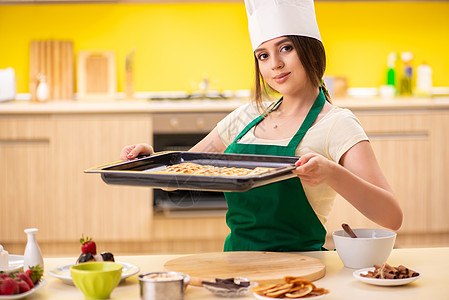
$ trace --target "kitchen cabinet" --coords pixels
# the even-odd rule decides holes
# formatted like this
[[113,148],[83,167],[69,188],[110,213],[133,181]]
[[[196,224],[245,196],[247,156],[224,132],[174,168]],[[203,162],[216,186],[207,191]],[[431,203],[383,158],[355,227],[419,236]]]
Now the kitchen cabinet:
[[50,225],[46,222],[47,200],[51,195],[49,178],[50,174],[49,164],[51,160],[50,152],[51,126],[48,114],[30,117],[22,116],[0,116],[0,123],[0,243],[4,245],[7,241],[11,243],[27,240],[23,229],[35,226],[40,223],[40,229],[45,232],[51,232]]
[[[408,233],[424,233],[430,230],[430,210],[433,204],[433,200],[431,195],[432,167],[428,164],[431,160],[433,135],[432,114],[421,112],[402,112],[390,111],[378,113],[370,113],[354,110],[369,137],[378,161],[399,202],[404,214],[403,225],[399,232]],[[341,223],[347,223],[354,227],[379,227],[366,218],[342,198],[338,197],[326,227],[331,232],[341,228]]]
[[36,226],[39,230],[37,238],[43,253],[77,253],[79,249],[79,239],[82,234],[95,238],[101,247],[103,240],[109,243],[140,242],[146,241],[151,237],[152,221],[152,197],[149,189],[120,186],[108,186],[98,177],[83,173],[83,170],[105,162],[117,160],[123,146],[138,141],[151,141],[151,119],[148,114],[50,114],[52,115],[14,116],[2,116],[0,120],[0,199],[0,241],[12,253],[23,253],[26,237],[22,229]]

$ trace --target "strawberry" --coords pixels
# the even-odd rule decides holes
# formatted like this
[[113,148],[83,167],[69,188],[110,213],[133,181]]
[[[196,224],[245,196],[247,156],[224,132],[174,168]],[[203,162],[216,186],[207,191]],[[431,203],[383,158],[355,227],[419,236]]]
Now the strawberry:
[[8,279],[1,279],[0,282],[0,295],[11,295],[19,293],[19,288],[15,280],[11,278],[6,278]]
[[10,275],[7,273],[0,273],[0,279],[5,279],[10,278]]
[[80,240],[80,241],[82,245],[81,249],[84,254],[90,253],[94,255],[97,254],[96,249],[96,245],[94,241],[90,238],[88,237],[87,236],[85,240],[83,236]]
[[35,286],[40,281],[43,275],[43,269],[38,265],[36,265],[27,270],[25,273],[26,274],[31,278],[31,280]]
[[[30,276],[24,273],[18,273],[15,275],[23,281],[27,283],[30,288],[33,288],[34,286],[34,285],[33,281],[32,281]],[[31,274],[31,271],[30,272]]]
[[32,288],[28,285],[29,284],[21,279],[22,278],[17,277],[13,280],[15,280],[19,288],[19,293],[23,293],[27,292]]

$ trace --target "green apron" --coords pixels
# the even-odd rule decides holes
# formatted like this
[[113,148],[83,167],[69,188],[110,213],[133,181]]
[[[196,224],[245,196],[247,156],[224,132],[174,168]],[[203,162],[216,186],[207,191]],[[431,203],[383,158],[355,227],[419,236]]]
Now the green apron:
[[[299,178],[295,177],[290,179],[263,186],[244,192],[225,192],[228,208],[226,219],[227,224],[231,230],[225,241],[224,251],[312,251],[321,250],[325,241],[326,231],[308,201]],[[263,116],[259,116],[249,124],[245,128],[227,148],[224,153],[288,156],[295,156],[295,150],[307,131],[315,120],[322,109],[326,100],[321,91],[301,126],[287,146],[248,144],[237,143],[251,128],[263,120]]]

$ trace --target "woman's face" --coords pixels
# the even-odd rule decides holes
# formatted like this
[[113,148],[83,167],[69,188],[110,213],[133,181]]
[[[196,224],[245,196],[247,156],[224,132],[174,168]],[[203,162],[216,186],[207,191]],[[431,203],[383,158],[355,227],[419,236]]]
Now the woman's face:
[[306,72],[292,43],[287,37],[279,37],[262,43],[255,51],[255,55],[258,62],[260,72],[266,82],[271,88],[284,95],[293,95],[296,93],[301,91],[309,82]]

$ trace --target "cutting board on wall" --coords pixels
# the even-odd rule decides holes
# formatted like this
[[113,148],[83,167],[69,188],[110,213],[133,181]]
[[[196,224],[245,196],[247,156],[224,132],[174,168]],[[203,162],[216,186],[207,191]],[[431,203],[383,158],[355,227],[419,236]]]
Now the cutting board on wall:
[[45,76],[48,87],[48,100],[69,100],[73,99],[74,91],[74,66],[73,41],[57,40],[35,40],[30,42],[30,52],[29,87],[32,101],[36,101],[36,91],[39,80],[38,79],[40,75]]
[[279,283],[283,282],[285,276],[299,276],[306,280],[313,281],[322,278],[325,274],[325,265],[319,260],[315,258],[298,254],[274,252],[242,251],[228,252],[207,253],[184,256],[171,260],[165,263],[164,268],[169,271],[176,271],[184,273],[195,279],[194,282],[199,278],[206,280],[218,278],[230,278],[239,276],[247,278],[260,284],[271,283]]
[[77,87],[78,99],[82,101],[85,100],[110,100],[115,98],[116,90],[116,70],[115,53],[111,51],[79,51],[77,58]]

